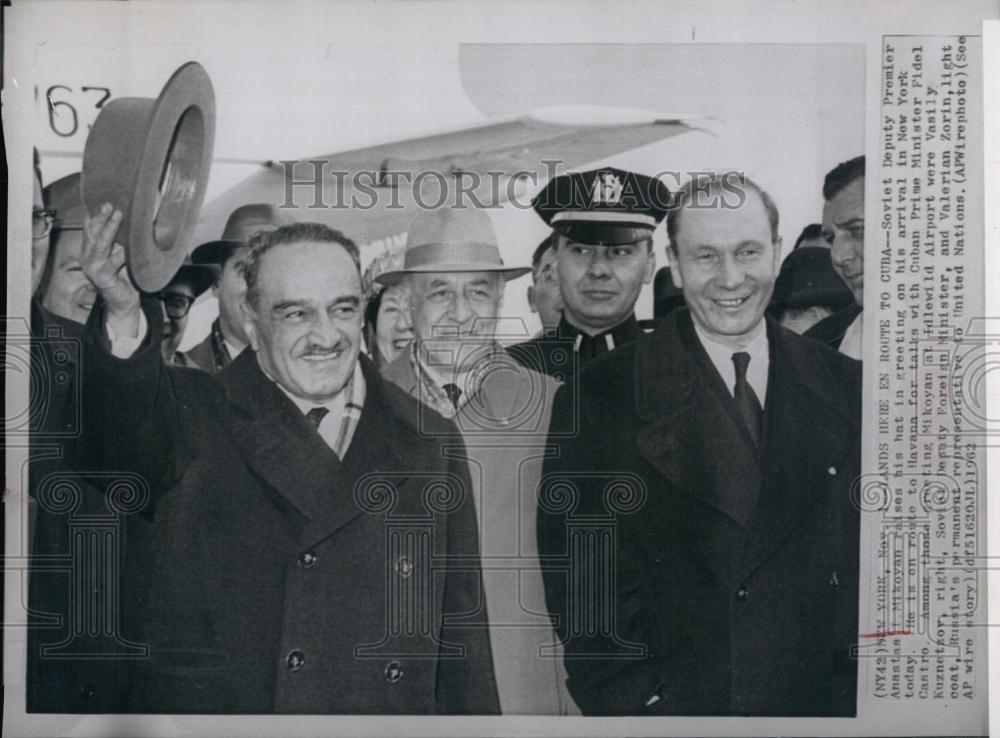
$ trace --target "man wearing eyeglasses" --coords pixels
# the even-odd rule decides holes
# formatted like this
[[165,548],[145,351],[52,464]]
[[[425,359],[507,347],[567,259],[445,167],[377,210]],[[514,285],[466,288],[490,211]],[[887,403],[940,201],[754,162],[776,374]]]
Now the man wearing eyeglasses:
[[660,180],[610,167],[554,177],[537,196],[533,204],[538,215],[552,227],[562,305],[562,316],[555,337],[543,335],[510,348],[510,353],[525,366],[543,372],[561,381],[569,381],[580,368],[598,356],[637,338],[643,331],[634,314],[634,307],[643,286],[652,281],[655,269],[652,239],[653,230],[666,214],[671,194]]
[[185,262],[171,281],[157,296],[161,305],[164,320],[161,345],[161,353],[165,362],[172,365],[194,368],[203,368],[189,356],[178,350],[187,326],[190,308],[197,298],[215,282],[218,273],[216,267]]
[[37,150],[33,150],[33,196],[32,219],[32,296],[37,291],[42,279],[46,266],[49,248],[49,235],[56,216],[56,211],[45,207],[39,157]]
[[80,261],[83,238],[82,231],[85,214],[80,194],[80,173],[73,173],[51,183],[44,190],[45,201],[52,207],[46,212],[53,213],[53,221],[43,217],[39,224],[51,224],[50,244],[43,274],[35,295],[38,301],[49,313],[82,326],[86,321],[95,300],[96,292],[90,280],[84,275]]

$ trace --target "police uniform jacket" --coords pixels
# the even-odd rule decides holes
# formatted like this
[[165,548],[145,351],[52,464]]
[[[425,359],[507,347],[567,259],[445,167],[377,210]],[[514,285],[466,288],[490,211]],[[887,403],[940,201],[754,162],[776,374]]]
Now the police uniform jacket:
[[507,347],[509,354],[528,369],[546,374],[561,382],[573,380],[579,375],[580,370],[598,356],[634,340],[644,333],[645,328],[632,314],[620,324],[593,336],[585,334],[562,317],[556,331],[544,331],[530,340]]
[[[850,489],[859,472],[860,364],[768,321],[770,361],[762,446],[758,452],[730,394],[695,335],[690,311],[679,307],[652,333],[595,361],[583,373],[580,384],[561,387],[554,402],[553,425],[577,417],[581,433],[560,443],[560,452],[547,460],[540,489],[539,538],[549,607],[558,617],[566,649],[570,691],[585,714],[773,715],[854,715],[857,664],[849,655],[857,634],[859,514]],[[614,533],[613,553],[595,537],[594,528]],[[748,517],[736,501],[758,495],[756,511]],[[589,626],[586,612],[614,612]]]
[[[259,367],[254,351],[245,352],[217,378],[201,371],[165,366],[159,357],[159,322],[153,303],[144,304],[151,330],[145,344],[128,360],[115,359],[106,348],[99,302],[85,336],[84,413],[88,425],[77,450],[78,462],[113,476],[126,470],[145,481],[128,496],[129,521],[125,577],[142,596],[130,614],[149,656],[135,661],[128,709],[146,712],[225,713],[495,713],[498,708],[486,625],[477,608],[481,595],[476,523],[466,464],[440,457],[434,434],[451,430],[450,424],[425,410],[418,430],[418,404],[382,379],[365,357],[361,358],[367,391],[362,413],[345,459],[339,461],[306,418]],[[444,622],[448,616],[465,618],[461,629]],[[124,492],[107,482],[108,495]]]

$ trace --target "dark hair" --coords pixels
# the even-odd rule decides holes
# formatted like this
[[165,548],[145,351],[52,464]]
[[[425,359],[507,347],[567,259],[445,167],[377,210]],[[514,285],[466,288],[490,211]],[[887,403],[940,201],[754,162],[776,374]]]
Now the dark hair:
[[360,279],[360,259],[358,247],[354,242],[339,231],[319,223],[296,223],[271,231],[256,232],[247,242],[248,254],[244,276],[247,287],[247,303],[254,307],[257,296],[257,285],[262,257],[271,249],[279,246],[310,242],[325,243],[339,246],[349,254],[357,269]]
[[364,317],[365,325],[374,328],[376,327],[378,314],[386,288],[382,287],[368,299],[365,306],[364,313]]
[[[757,184],[740,172],[731,171],[721,173],[715,172],[698,176],[689,180],[676,191],[666,218],[666,225],[670,250],[677,253],[677,237],[680,227],[681,212],[691,202],[699,203],[697,197],[699,193],[712,194],[721,190],[740,198],[737,207],[742,207],[747,197],[741,188],[752,190],[760,197],[768,218],[772,242],[776,242],[778,238],[779,215],[777,207],[772,197]],[[700,207],[720,207],[716,204],[700,205]]]
[[[37,179],[41,187],[43,181],[40,166],[40,157],[37,148],[33,148],[33,165],[34,175]],[[44,187],[42,187],[43,203],[45,198]]]
[[532,259],[532,268],[533,272],[537,271],[541,262],[541,260],[545,253],[556,246],[555,232],[553,231],[538,245],[533,254]]
[[822,192],[824,200],[829,201],[854,181],[865,177],[865,156],[861,155],[839,164],[828,173],[825,178]]
[[40,278],[38,287],[35,293],[39,301],[43,300],[49,286],[55,270],[55,264],[57,259],[58,243],[63,230],[55,227],[53,227],[48,236],[49,241],[48,246],[46,263],[42,274]]
[[803,241],[816,239],[822,237],[822,225],[817,223],[812,223],[803,228],[794,245],[793,250],[799,248],[799,247]]

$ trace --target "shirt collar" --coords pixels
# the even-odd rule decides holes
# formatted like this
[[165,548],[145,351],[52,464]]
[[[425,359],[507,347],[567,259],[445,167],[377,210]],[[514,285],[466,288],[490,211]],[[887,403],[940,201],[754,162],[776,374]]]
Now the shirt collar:
[[337,394],[325,402],[321,403],[311,400],[303,399],[293,394],[270,376],[259,363],[258,357],[258,364],[263,372],[295,405],[304,415],[314,408],[322,407],[327,409],[330,415],[335,416],[342,414],[348,401],[359,407],[363,406],[366,389],[364,377],[359,361],[355,363],[354,369],[347,383]]
[[620,345],[634,339],[640,332],[639,324],[633,312],[626,319],[614,326],[591,336],[569,322],[563,312],[558,329],[559,336],[565,338],[572,338],[578,335],[599,338],[611,335],[616,346]]
[[[463,405],[475,396],[481,388],[486,372],[476,370],[475,368],[460,375],[455,375],[451,383],[432,370],[422,360],[418,346],[419,341],[415,340],[410,343],[410,360],[416,375],[434,390],[439,390],[441,398],[446,398],[443,388],[444,384],[455,383],[462,392],[459,399],[459,406]],[[484,351],[481,361],[492,362],[502,349],[497,342],[493,340]],[[476,366],[480,365],[478,360]]]
[[749,341],[743,348],[735,349],[712,338],[698,325],[697,321],[693,321],[696,334],[709,358],[732,393],[735,380],[735,368],[731,357],[736,353],[741,351],[750,354],[750,361],[747,373],[747,380],[753,387],[761,403],[765,402],[769,361],[769,348],[766,321],[762,319],[754,329]]

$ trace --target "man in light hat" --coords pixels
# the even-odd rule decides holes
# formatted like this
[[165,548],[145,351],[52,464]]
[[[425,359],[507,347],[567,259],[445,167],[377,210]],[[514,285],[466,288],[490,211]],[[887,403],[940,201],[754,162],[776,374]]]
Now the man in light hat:
[[659,179],[610,167],[557,176],[533,200],[534,210],[553,230],[563,308],[556,341],[543,335],[511,348],[511,354],[527,366],[566,381],[595,357],[635,339],[644,331],[634,316],[634,307],[643,285],[652,282],[655,269],[652,234],[656,226],[664,217],[670,204],[670,192]]
[[[565,688],[565,675],[549,619],[545,614],[544,597],[535,540],[535,492],[540,476],[555,382],[518,364],[494,340],[506,283],[531,270],[503,264],[490,218],[484,210],[454,208],[421,212],[410,226],[402,267],[376,277],[386,287],[402,283],[408,291],[414,340],[409,348],[384,370],[385,377],[441,415],[454,420],[460,432],[449,445],[464,447],[470,462],[482,544],[485,599],[502,714],[566,714],[577,712]],[[457,453],[442,447],[441,454]]]
[[247,250],[245,245],[250,236],[259,231],[272,231],[293,221],[273,206],[266,204],[248,204],[235,209],[228,219],[220,239],[203,243],[194,249],[190,258],[194,264],[216,265],[220,271],[212,290],[218,302],[218,316],[212,324],[209,335],[186,353],[196,365],[216,375],[250,344],[244,329],[241,306],[246,288],[243,272],[245,267]]

